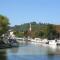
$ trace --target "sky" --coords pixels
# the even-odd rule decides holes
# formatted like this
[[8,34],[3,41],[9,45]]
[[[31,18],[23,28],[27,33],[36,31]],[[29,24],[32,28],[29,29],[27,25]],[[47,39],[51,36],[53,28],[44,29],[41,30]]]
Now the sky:
[[60,0],[0,0],[0,15],[3,15],[8,17],[10,22],[11,26],[24,24],[25,23],[36,21],[37,23],[42,22],[43,23],[47,23],[60,24]]

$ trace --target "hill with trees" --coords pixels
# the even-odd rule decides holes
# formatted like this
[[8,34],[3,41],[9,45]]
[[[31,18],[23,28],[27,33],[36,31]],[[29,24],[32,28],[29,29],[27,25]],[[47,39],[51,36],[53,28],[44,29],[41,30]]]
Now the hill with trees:
[[[33,38],[38,37],[43,38],[47,38],[51,40],[52,39],[54,39],[59,38],[60,34],[60,25],[56,25],[47,23],[41,23],[31,22],[29,23],[25,23],[21,25],[15,25],[13,28],[15,34],[17,34],[15,35],[20,37],[27,36],[25,37],[31,36]],[[31,25],[32,31],[30,32],[28,31],[30,26],[31,23]]]

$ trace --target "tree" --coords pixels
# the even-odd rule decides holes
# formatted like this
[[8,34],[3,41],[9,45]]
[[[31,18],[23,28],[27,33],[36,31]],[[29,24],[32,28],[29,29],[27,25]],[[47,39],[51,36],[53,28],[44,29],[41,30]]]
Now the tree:
[[5,33],[8,29],[9,23],[9,19],[5,16],[0,15],[0,36]]
[[45,35],[43,31],[40,31],[39,34],[40,38],[44,38],[44,34]]
[[28,30],[24,31],[24,35],[27,39],[28,35],[28,31],[26,31]]
[[19,37],[23,37],[24,33],[25,32],[22,32],[14,30],[13,33],[14,31],[15,36]]
[[47,31],[47,38],[50,40],[55,39],[56,35],[56,33],[55,26],[51,24],[48,24]]

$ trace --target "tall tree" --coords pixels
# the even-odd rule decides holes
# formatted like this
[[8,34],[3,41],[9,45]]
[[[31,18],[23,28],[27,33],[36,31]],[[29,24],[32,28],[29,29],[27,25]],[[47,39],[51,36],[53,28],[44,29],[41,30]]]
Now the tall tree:
[[56,33],[55,26],[51,24],[48,24],[47,31],[47,37],[49,40],[54,39],[55,39],[56,35]]
[[9,24],[9,20],[6,16],[0,15],[0,36],[5,33],[8,29]]

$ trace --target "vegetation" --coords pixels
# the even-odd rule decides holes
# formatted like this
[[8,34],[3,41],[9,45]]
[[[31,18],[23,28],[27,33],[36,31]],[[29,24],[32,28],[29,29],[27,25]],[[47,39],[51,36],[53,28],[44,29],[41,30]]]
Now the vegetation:
[[[38,37],[42,38],[46,38],[50,40],[53,39],[59,38],[59,36],[60,32],[56,29],[57,27],[57,25],[50,24],[44,23],[40,23],[33,22],[29,23],[26,23],[21,25],[17,25],[13,27],[14,30],[20,32],[24,32],[22,33],[21,33],[21,35],[26,37],[31,36],[33,38]],[[32,27],[32,31],[31,32],[27,31],[29,30],[29,25],[30,23]],[[18,32],[17,34],[16,32],[17,36],[20,35]]]
[[56,38],[57,32],[54,25],[50,24],[48,24],[47,29],[47,37],[49,40],[54,39]]
[[9,19],[7,17],[0,15],[0,36],[5,33],[6,33],[6,32],[8,29],[9,23]]

